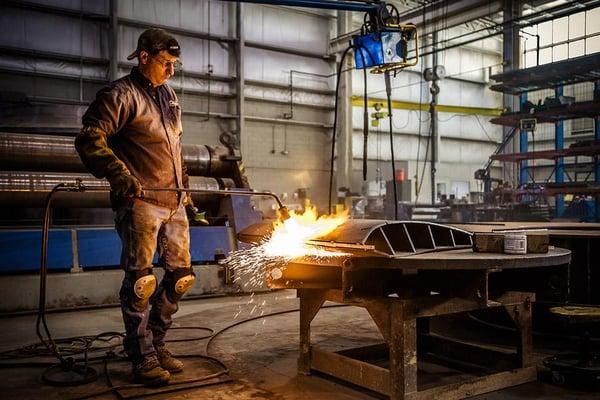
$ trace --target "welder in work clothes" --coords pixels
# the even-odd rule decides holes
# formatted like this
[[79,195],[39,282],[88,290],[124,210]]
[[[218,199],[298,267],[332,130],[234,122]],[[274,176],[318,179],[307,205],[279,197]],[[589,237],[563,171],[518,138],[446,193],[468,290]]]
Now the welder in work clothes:
[[[172,356],[165,346],[165,335],[172,323],[172,316],[178,309],[178,302],[194,281],[189,249],[189,227],[185,209],[195,210],[188,194],[171,191],[150,191],[143,188],[187,188],[187,176],[181,150],[181,110],[175,93],[165,82],[174,75],[179,62],[180,48],[176,39],[162,29],[148,29],[140,35],[137,48],[127,59],[138,58],[138,66],[133,68],[130,74],[113,82],[98,92],[96,98],[82,118],[83,126],[75,141],[76,148],[84,164],[97,178],[107,178],[111,187],[111,203],[115,213],[115,225],[122,242],[121,265],[125,272],[120,293],[120,299],[126,334],[123,345],[132,363],[135,378],[142,383],[153,385],[167,384],[171,374],[183,370],[183,363]],[[166,271],[159,286],[152,270],[152,262],[156,249],[159,255],[159,263]]]

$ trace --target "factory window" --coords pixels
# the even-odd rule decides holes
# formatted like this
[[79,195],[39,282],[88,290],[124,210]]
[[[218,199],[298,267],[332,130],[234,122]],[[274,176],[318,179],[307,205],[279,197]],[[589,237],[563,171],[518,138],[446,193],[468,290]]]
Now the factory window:
[[436,186],[437,186],[436,190],[437,192],[437,196],[438,200],[440,200],[447,195],[447,188],[446,183],[437,183]]
[[579,13],[545,22],[522,29],[520,33],[522,53],[522,64],[525,68],[591,54],[600,51],[600,26],[597,22],[600,18],[600,6],[591,10],[579,12]]
[[579,135],[592,134],[594,131],[594,120],[591,118],[582,118],[578,119],[571,120],[571,135]]
[[451,188],[450,195],[454,195],[455,199],[460,199],[468,197],[469,193],[469,182],[467,181],[453,181],[451,184]]

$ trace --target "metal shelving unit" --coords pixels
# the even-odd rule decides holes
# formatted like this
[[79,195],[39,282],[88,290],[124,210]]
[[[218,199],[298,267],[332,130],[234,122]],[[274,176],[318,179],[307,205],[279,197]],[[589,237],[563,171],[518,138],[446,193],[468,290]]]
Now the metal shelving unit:
[[490,158],[497,161],[514,162],[519,162],[532,159],[539,159],[556,160],[562,157],[587,156],[592,157],[600,153],[600,144],[594,141],[570,146],[569,148],[552,150],[535,151],[523,153],[509,153],[492,155]]
[[517,95],[536,90],[556,88],[566,85],[584,82],[595,81],[600,79],[600,52],[595,54],[577,57],[566,60],[508,72],[493,75],[490,77],[498,83],[490,87],[491,90],[503,93]]
[[[553,150],[529,151],[528,132],[520,129],[519,140],[519,152],[510,154],[498,154],[491,156],[492,160],[519,163],[519,188],[513,191],[514,196],[555,196],[556,217],[561,217],[565,212],[564,194],[592,195],[596,197],[595,206],[595,219],[600,221],[600,95],[600,53],[596,53],[553,63],[512,71],[491,76],[497,83],[491,86],[491,90],[519,96],[521,109],[516,112],[510,112],[492,119],[492,123],[519,128],[523,119],[535,119],[537,123],[551,123],[555,125]],[[556,98],[563,95],[563,86],[582,82],[594,82],[594,100],[525,110],[528,92],[546,89],[554,89]],[[594,118],[594,140],[588,143],[572,145],[568,148],[564,148],[564,120],[576,118]],[[572,181],[565,167],[565,157],[577,157],[580,156],[593,157],[592,180],[583,182]],[[541,159],[554,160],[554,167],[543,185],[530,184],[531,169],[528,165],[528,160]],[[575,158],[573,163],[577,164],[579,160]]]
[[543,110],[539,110],[532,113],[517,112],[511,113],[505,113],[498,117],[493,118],[489,121],[496,124],[514,127],[519,127],[521,119],[535,118],[538,123],[557,123],[561,121],[580,118],[595,118],[600,116],[600,101],[590,101],[580,102],[553,107],[549,107]]

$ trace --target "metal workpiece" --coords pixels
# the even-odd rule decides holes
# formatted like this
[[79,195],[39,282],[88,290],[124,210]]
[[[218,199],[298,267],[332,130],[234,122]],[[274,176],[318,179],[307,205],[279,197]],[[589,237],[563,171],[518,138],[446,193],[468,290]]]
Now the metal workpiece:
[[[301,257],[293,260],[290,265],[320,266],[324,267],[329,266],[343,268],[347,270],[374,269],[391,269],[412,271],[425,270],[483,270],[498,271],[511,269],[545,267],[566,264],[570,261],[571,255],[570,250],[561,248],[551,247],[547,253],[515,254],[493,253],[478,253],[469,248],[440,250],[415,254],[407,254],[392,256],[383,256],[374,252],[373,249],[366,249],[359,246],[338,246],[332,244],[323,248],[338,252],[347,252],[348,256],[324,257]],[[308,241],[307,243],[322,247],[318,242]]]
[[[430,222],[412,221],[351,220],[343,223],[327,235],[309,240],[307,244],[344,254],[330,257],[298,257],[281,266],[276,274],[268,274],[267,283],[271,288],[282,288],[341,289],[345,299],[366,296],[406,295],[417,291],[428,294],[432,291],[453,296],[484,299],[488,289],[488,277],[504,270],[514,270],[565,265],[569,263],[572,254],[569,250],[552,247],[547,254],[529,254],[477,253],[472,250],[472,235],[464,230]],[[264,221],[248,227],[238,234],[238,239],[245,242],[260,243],[272,231],[272,221]]]
[[[69,172],[76,173],[88,171],[81,161],[74,147],[74,137],[37,134],[11,133],[0,133],[0,170],[13,171],[28,171]],[[192,145],[182,145],[183,160],[187,167],[188,175],[193,176],[232,177],[234,170],[237,166],[234,158],[230,157],[230,150],[222,146]]]
[[[408,269],[412,270],[423,269],[441,270],[452,269],[458,270],[463,269],[526,268],[559,265],[568,263],[570,259],[570,250],[552,247],[548,253],[523,255],[498,253],[477,253],[472,250],[472,233],[462,229],[437,223],[418,221],[394,221],[359,219],[350,219],[343,223],[326,235],[308,240],[307,244],[317,246],[331,251],[347,253],[347,256],[327,257],[301,257],[293,260],[292,264],[344,267],[348,269],[367,269],[371,268]],[[262,242],[273,230],[273,220],[265,220],[247,227],[237,234],[241,242],[257,244]]]
[[[47,195],[55,186],[61,183],[73,183],[80,182],[84,187],[91,188],[106,189],[101,191],[73,192],[63,192],[56,194],[53,202],[57,207],[78,208],[110,208],[109,192],[110,186],[106,180],[94,178],[91,174],[77,173],[53,173],[0,171],[0,205],[12,207],[39,207],[43,206]],[[232,188],[236,185],[232,179],[224,178],[214,178],[198,176],[190,176],[190,189],[197,190],[219,190]],[[220,200],[206,194],[196,193],[191,195],[196,204],[205,206]]]
[[329,243],[333,246],[339,245],[346,246],[358,245],[361,250],[369,250],[374,253],[394,257],[433,251],[437,251],[461,248],[470,248],[472,244],[471,234],[466,231],[439,224],[419,221],[389,221],[361,219],[347,221],[328,234],[314,239],[312,243],[325,245]]
[[[272,288],[304,289],[340,289],[345,300],[367,296],[386,297],[392,294],[402,296],[417,293],[427,294],[434,292],[453,297],[473,299],[480,301],[486,300],[490,281],[500,281],[502,272],[512,270],[517,271],[527,269],[567,265],[571,257],[571,251],[560,248],[551,248],[547,254],[530,254],[524,255],[481,253],[476,253],[469,249],[461,249],[415,254],[399,257],[380,256],[366,252],[350,252],[347,256],[329,257],[307,257],[295,259],[280,268],[280,273],[275,280],[272,274],[268,276],[267,285]],[[516,290],[519,282],[514,282]],[[342,251],[339,247],[336,251]]]
[[[365,219],[349,219],[327,235],[311,239],[310,244],[342,251],[349,251],[356,255],[362,255],[400,257],[412,254],[462,248],[470,248],[472,244],[472,234],[463,230],[435,223],[416,221],[392,221]],[[240,240],[247,243],[259,243],[274,229],[271,221],[264,221],[248,227],[237,235]]]

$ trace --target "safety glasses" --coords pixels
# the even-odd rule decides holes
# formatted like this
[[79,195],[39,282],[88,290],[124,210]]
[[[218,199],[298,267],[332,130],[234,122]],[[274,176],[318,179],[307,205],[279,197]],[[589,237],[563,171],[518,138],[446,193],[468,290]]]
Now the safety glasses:
[[176,72],[182,69],[183,65],[179,60],[174,61],[170,61],[166,60],[160,56],[155,56],[154,59],[165,69],[170,69],[172,66]]

